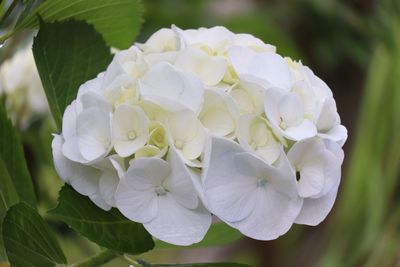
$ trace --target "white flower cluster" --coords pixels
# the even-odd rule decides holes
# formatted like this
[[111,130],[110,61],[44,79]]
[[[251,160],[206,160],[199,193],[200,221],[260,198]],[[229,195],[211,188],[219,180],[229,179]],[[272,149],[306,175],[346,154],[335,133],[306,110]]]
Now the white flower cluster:
[[23,130],[27,128],[35,119],[46,116],[49,112],[47,101],[36,67],[31,49],[28,47],[19,51],[11,58],[3,62],[0,67],[0,98],[4,96],[7,111],[13,123]]
[[143,225],[156,238],[178,245],[187,245],[201,241],[211,225],[211,213],[249,237],[262,240],[274,239],[288,231],[293,223],[315,225],[325,218],[333,205],[340,181],[343,152],[341,148],[347,137],[346,128],[341,125],[331,89],[307,67],[275,53],[275,48],[248,34],[235,34],[222,27],[193,30],[182,30],[173,26],[172,29],[162,29],[151,36],[146,42],[117,53],[106,71],[81,86],[76,99],[67,108],[63,116],[62,134],[55,135],[52,146],[56,169],[63,180],[104,210],[116,207],[128,218]]

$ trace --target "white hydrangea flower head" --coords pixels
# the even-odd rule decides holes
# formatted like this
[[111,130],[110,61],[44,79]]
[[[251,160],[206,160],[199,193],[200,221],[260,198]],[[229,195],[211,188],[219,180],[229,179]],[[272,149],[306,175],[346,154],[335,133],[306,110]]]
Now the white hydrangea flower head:
[[117,51],[108,68],[93,79],[81,85],[76,98],[65,110],[61,133],[54,136],[52,147],[56,169],[62,179],[80,193],[87,196],[99,207],[105,210],[116,208],[129,219],[142,224],[154,237],[173,244],[188,245],[201,241],[210,227],[212,214],[249,237],[261,240],[275,239],[287,232],[294,223],[316,225],[326,217],[332,207],[339,187],[343,154],[341,147],[347,138],[346,128],[341,124],[333,95],[329,87],[306,66],[277,54],[274,47],[249,34],[235,34],[223,27],[203,28],[195,30],[183,30],[173,26],[154,33],[146,42],[136,44],[127,50]]
[[30,124],[36,119],[43,118],[49,114],[49,110],[47,101],[35,63],[32,51],[30,45],[14,54],[13,57],[3,62],[0,66],[0,97],[4,96],[7,111],[14,124],[23,130],[29,127]]

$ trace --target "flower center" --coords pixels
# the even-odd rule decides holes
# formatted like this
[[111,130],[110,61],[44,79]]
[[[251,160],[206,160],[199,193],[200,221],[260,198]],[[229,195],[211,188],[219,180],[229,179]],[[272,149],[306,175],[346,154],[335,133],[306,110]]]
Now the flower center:
[[300,171],[296,171],[296,180],[299,181],[301,177]]
[[135,130],[134,132],[133,130],[129,132],[128,135],[129,140],[133,140],[137,137],[136,136]]
[[175,147],[179,149],[182,149],[184,144],[183,141],[179,140],[176,140],[175,143]]
[[155,191],[158,197],[159,196],[163,196],[167,194],[168,190],[166,190],[163,186],[160,186],[156,187]]
[[266,186],[267,182],[267,179],[265,178],[259,178],[257,182],[257,187],[262,187],[262,188]]

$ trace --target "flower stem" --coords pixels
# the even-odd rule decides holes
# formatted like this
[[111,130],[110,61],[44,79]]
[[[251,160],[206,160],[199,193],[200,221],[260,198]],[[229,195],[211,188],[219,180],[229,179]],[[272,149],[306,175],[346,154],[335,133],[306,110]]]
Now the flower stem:
[[104,250],[99,253],[79,263],[73,264],[69,266],[72,267],[97,267],[102,265],[112,260],[118,256],[119,255],[115,252],[110,250]]

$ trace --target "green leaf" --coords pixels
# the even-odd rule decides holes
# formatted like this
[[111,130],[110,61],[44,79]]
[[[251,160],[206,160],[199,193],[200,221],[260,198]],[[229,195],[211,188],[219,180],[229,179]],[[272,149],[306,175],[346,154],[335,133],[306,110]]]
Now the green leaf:
[[197,264],[188,264],[170,265],[152,265],[155,267],[251,267],[248,265],[236,263],[199,263]]
[[30,13],[30,15],[16,25],[15,31],[37,27],[39,23],[38,18],[38,14],[45,22],[63,21],[72,18],[85,21],[93,26],[104,38],[109,45],[121,49],[127,48],[131,46],[138,32],[142,22],[143,6],[139,0],[51,0],[47,0]]
[[36,211],[24,203],[18,203],[10,208],[7,213],[3,223],[3,232],[4,243],[10,263],[16,267],[48,267],[55,266],[58,264],[66,264],[66,260],[64,255],[49,227]]
[[58,23],[42,23],[38,35],[34,38],[33,51],[36,63],[48,100],[53,116],[60,130],[63,113],[65,109],[75,98],[80,85],[96,76],[97,74],[105,69],[112,59],[110,50],[106,45],[101,36],[89,25],[84,22],[71,20],[66,22]]
[[[30,175],[26,163],[22,146],[18,135],[11,122],[8,118],[2,104],[0,102],[0,158],[2,159],[10,177],[10,179],[17,193],[20,200],[24,201],[33,207],[35,207],[36,199]],[[3,190],[3,185],[2,183],[1,187]]]
[[[243,238],[243,235],[237,230],[231,227],[226,224],[221,222],[222,223],[218,223],[212,224],[204,239],[200,242],[192,245],[186,248],[208,247],[213,246],[220,246],[230,244]],[[158,240],[156,242],[156,248],[183,248],[178,246],[177,246]]]
[[154,247],[154,243],[150,234],[146,231],[142,225],[131,221],[125,218],[118,210],[114,209],[108,212],[100,209],[87,197],[79,194],[68,185],[65,185],[60,192],[59,199],[59,203],[57,207],[49,212],[54,218],[65,222],[72,228],[92,241],[103,247],[117,251],[132,254],[139,254],[148,251]]
[[5,213],[7,209],[16,203],[19,202],[19,197],[17,192],[14,186],[12,179],[2,158],[0,156],[0,216]]
[[34,10],[45,0],[30,0],[26,2],[28,3],[24,3],[23,11],[21,13],[18,18],[18,20],[17,25],[29,16],[33,10]]

